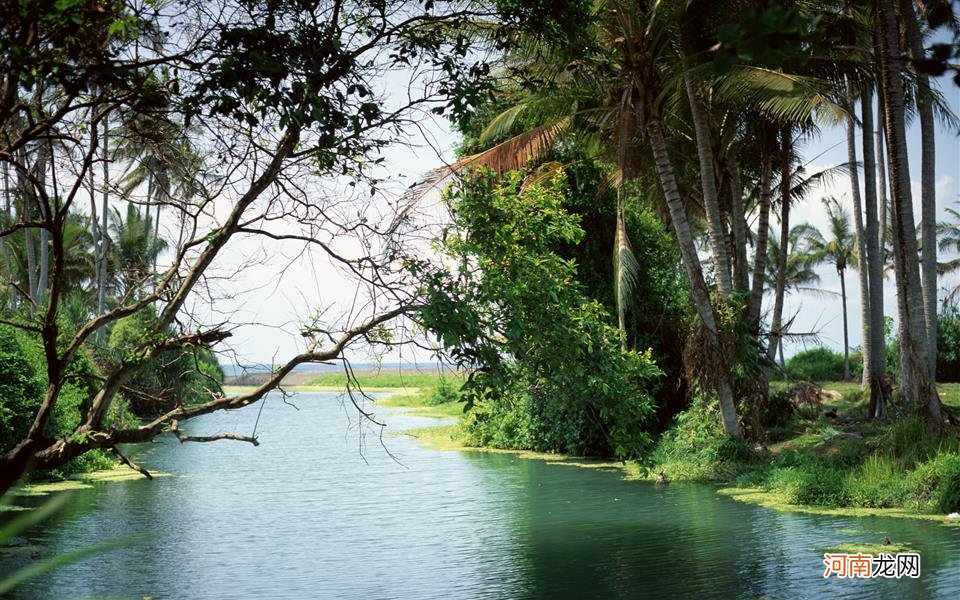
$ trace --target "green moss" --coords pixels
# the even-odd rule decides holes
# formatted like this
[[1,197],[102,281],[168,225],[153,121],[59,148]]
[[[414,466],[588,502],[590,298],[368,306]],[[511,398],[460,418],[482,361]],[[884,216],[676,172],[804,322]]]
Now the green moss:
[[905,543],[889,543],[891,544],[863,542],[864,543],[844,543],[829,547],[817,549],[818,553],[839,553],[854,554],[858,553],[876,555],[883,553],[891,554],[911,552],[916,553],[920,551]]
[[877,516],[888,517],[921,519],[960,527],[960,520],[951,520],[940,514],[932,514],[904,508],[880,508],[808,506],[792,504],[783,492],[775,491],[768,491],[758,488],[727,487],[719,489],[717,493],[735,500],[787,512],[835,516],[860,517],[873,517]]
[[[145,478],[142,474],[125,466],[118,464],[113,468],[78,474],[66,480],[31,483],[20,486],[12,490],[11,494],[18,496],[42,496],[57,492],[90,488],[97,483],[127,481]],[[169,476],[168,473],[151,471],[151,475],[155,478]]]

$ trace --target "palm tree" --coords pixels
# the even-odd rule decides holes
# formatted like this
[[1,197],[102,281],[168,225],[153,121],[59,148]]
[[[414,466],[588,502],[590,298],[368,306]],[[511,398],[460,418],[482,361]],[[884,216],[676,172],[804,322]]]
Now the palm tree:
[[[767,270],[765,287],[769,290],[775,289],[779,282],[783,281],[785,289],[798,292],[824,293],[824,290],[812,286],[819,283],[820,278],[815,269],[817,262],[808,245],[806,230],[809,226],[804,223],[793,227],[790,231],[788,249],[785,256],[781,252],[781,247],[773,232],[770,232],[767,250],[767,263],[773,267]],[[784,335],[777,335],[775,341],[776,346],[779,350],[781,366],[784,367],[783,342]],[[779,270],[781,264],[785,264],[787,269],[781,278]]]
[[[115,141],[114,157],[128,164],[121,183],[124,195],[128,197],[143,184],[147,186],[145,218],[150,216],[150,205],[155,207],[153,221],[155,238],[159,238],[160,212],[163,205],[177,204],[181,211],[180,227],[182,240],[185,221],[186,204],[195,196],[198,186],[197,178],[200,171],[199,157],[183,124],[174,119],[168,104],[169,94],[167,88],[171,84],[169,78],[154,78],[148,79],[147,85],[153,88],[154,97],[159,99],[156,107],[150,113],[139,110],[123,115],[124,121]],[[156,256],[152,267],[156,271]]]
[[844,379],[850,379],[849,362],[849,344],[845,276],[845,272],[848,267],[857,268],[857,245],[855,237],[850,228],[850,216],[835,197],[825,197],[823,201],[828,216],[831,239],[826,240],[818,229],[806,223],[799,235],[804,237],[809,248],[811,259],[817,263],[829,263],[834,265],[840,278],[843,322],[844,350]]
[[[921,129],[921,218],[922,222],[921,235],[925,250],[922,255],[922,294],[926,329],[927,361],[931,381],[935,380],[936,368],[937,336],[937,272],[936,243],[935,138],[933,101],[929,77],[923,70],[915,70],[916,84],[916,103]],[[901,17],[909,51],[914,61],[925,59],[921,29],[911,0],[900,0],[899,5]]]
[[167,247],[166,241],[155,237],[152,219],[149,215],[144,215],[136,205],[128,202],[126,218],[122,218],[119,212],[114,207],[111,217],[110,229],[112,236],[110,247],[111,274],[117,296],[135,296],[144,283],[153,276],[153,264],[158,254]]
[[886,147],[893,203],[891,215],[894,226],[895,260],[899,310],[901,314],[901,393],[904,398],[923,408],[930,421],[938,425],[942,422],[942,411],[927,359],[929,343],[916,237],[916,228],[913,211],[907,150],[902,62],[899,47],[899,24],[893,0],[874,0],[879,26],[878,58],[880,63],[881,83],[885,112]]

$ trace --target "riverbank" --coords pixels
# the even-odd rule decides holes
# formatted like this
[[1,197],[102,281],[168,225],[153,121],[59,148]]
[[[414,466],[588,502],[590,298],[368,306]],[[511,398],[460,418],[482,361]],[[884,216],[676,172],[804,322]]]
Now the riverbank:
[[[626,479],[654,479],[662,469],[670,480],[707,483],[719,486],[718,492],[732,499],[788,512],[857,517],[874,516],[921,519],[960,527],[960,520],[946,517],[960,507],[960,440],[954,431],[943,437],[932,436],[920,423],[908,419],[889,424],[877,424],[861,418],[866,402],[856,383],[825,384],[817,411],[796,411],[777,425],[768,427],[769,443],[753,446],[733,443],[709,423],[716,417],[707,409],[689,411],[659,441],[645,462],[606,461],[520,450],[469,447],[465,442],[460,421],[395,433],[416,438],[422,444],[435,449],[503,453],[574,466],[620,470]],[[398,382],[373,377],[363,382],[365,391],[391,391],[390,395],[378,400],[377,406],[399,408],[424,416],[452,419],[463,415],[461,402],[430,403],[437,377],[425,376],[416,380],[417,389],[390,387]],[[947,406],[960,406],[960,386],[945,386],[941,393]],[[774,387],[773,393],[783,395],[787,390]]]

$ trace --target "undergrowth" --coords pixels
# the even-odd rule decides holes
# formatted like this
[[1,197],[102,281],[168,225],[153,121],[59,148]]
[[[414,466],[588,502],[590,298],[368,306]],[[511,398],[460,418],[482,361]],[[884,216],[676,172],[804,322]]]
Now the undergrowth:
[[960,439],[955,431],[941,432],[929,430],[919,418],[907,418],[886,424],[870,423],[832,423],[821,417],[797,413],[787,422],[778,424],[770,446],[743,444],[723,435],[716,403],[699,399],[687,411],[677,416],[672,426],[660,439],[648,459],[648,470],[656,472],[662,469],[670,479],[732,483],[738,487],[752,487],[779,494],[787,503],[825,507],[904,508],[925,512],[951,512],[960,510]]

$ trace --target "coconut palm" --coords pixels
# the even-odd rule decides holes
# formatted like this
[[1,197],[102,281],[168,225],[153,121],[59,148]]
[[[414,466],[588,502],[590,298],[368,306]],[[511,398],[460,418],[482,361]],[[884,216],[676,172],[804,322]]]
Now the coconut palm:
[[830,263],[835,267],[840,279],[843,322],[844,350],[844,379],[850,379],[849,362],[849,345],[845,274],[848,267],[857,268],[857,243],[850,226],[850,216],[835,197],[825,197],[823,201],[829,222],[830,240],[826,239],[816,227],[808,224],[803,225],[800,233],[805,239],[810,251],[811,260],[817,263]]
[[142,287],[154,274],[152,266],[157,256],[168,246],[163,239],[155,237],[152,217],[143,213],[135,204],[128,203],[125,219],[115,207],[111,215],[110,233],[111,231],[110,256],[111,277],[117,296],[127,297],[135,296]]
[[[187,203],[195,196],[198,186],[197,178],[200,171],[200,160],[183,125],[174,118],[169,105],[169,78],[151,77],[145,85],[150,86],[157,105],[150,111],[137,110],[123,115],[123,126],[115,135],[114,157],[127,164],[121,183],[124,195],[129,198],[137,188],[145,184],[147,188],[145,217],[150,217],[150,206],[155,207],[152,219],[154,227],[154,237],[159,238],[160,211],[163,205],[177,205],[181,211],[181,240],[183,236],[184,217]],[[154,256],[153,270],[157,269]]]
[[894,226],[894,261],[896,273],[899,309],[901,316],[900,344],[901,354],[901,395],[921,407],[932,422],[939,425],[943,418],[940,401],[936,391],[928,361],[929,342],[919,261],[907,151],[906,128],[906,107],[903,80],[904,69],[899,47],[900,24],[893,0],[875,0],[879,36],[878,53],[885,110],[886,150],[893,201],[891,215]]
[[[788,250],[783,262],[786,266],[784,277],[780,277],[779,268],[781,264],[781,247],[774,232],[770,231],[767,252],[767,264],[771,266],[766,275],[766,287],[768,291],[775,289],[779,281],[783,280],[785,288],[789,291],[823,294],[825,290],[814,286],[820,282],[820,278],[815,269],[817,263],[815,254],[810,251],[806,234],[807,225],[801,224],[790,229]],[[784,366],[783,351],[783,341],[784,335],[777,335],[775,342],[779,352],[781,366]],[[787,333],[785,326],[783,334]]]

